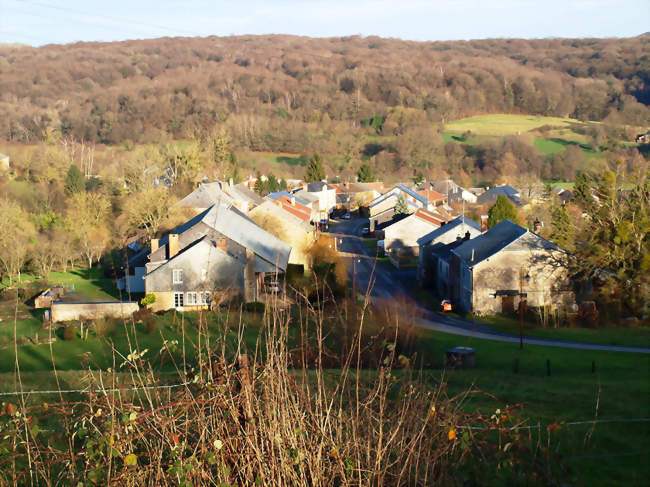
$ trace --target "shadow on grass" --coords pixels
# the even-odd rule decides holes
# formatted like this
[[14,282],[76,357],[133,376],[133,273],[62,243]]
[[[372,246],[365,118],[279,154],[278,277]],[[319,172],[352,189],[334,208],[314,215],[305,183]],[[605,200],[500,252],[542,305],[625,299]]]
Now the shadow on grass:
[[277,156],[276,159],[278,163],[284,162],[290,166],[305,166],[307,162],[307,157],[305,156],[294,157],[286,156]]

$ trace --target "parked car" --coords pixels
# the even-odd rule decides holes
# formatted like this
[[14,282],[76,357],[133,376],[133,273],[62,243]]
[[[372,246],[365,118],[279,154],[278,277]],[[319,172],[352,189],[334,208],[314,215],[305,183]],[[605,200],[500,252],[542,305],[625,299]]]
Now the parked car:
[[349,212],[346,212],[342,217],[342,219],[346,220],[350,220],[351,216]]
[[450,299],[443,299],[441,303],[441,310],[444,312],[448,312],[453,311],[453,305]]

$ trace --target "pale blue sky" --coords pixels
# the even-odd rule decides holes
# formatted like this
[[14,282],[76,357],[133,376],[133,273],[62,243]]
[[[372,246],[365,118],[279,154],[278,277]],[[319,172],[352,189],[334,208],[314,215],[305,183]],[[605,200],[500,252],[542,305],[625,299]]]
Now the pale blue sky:
[[650,30],[650,0],[402,0],[396,1],[372,0],[242,0],[236,1],[210,0],[112,0],[99,2],[91,0],[0,0],[0,42],[17,42],[35,45],[81,41],[108,41],[169,36],[197,36],[283,33],[319,37],[354,35],[392,37],[415,40],[448,40],[502,37],[542,38],[547,37],[631,37]]

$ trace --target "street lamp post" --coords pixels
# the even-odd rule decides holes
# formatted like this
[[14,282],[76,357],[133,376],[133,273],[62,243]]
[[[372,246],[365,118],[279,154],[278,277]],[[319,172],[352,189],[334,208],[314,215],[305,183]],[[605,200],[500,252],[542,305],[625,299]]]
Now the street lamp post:
[[530,280],[530,275],[526,274],[525,278],[524,279],[523,273],[523,268],[520,273],[520,290],[519,294],[520,300],[519,304],[520,312],[520,349],[523,349],[523,336],[524,316],[527,294],[523,292],[523,280],[525,279],[528,283]]

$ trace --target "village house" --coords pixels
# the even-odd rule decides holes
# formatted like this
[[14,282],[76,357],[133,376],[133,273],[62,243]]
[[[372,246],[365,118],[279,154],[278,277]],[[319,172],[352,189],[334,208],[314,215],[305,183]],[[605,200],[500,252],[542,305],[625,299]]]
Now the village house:
[[295,195],[308,201],[318,201],[318,209],[319,213],[317,222],[326,223],[329,221],[329,217],[332,211],[336,208],[337,204],[336,188],[324,182],[320,181],[318,182],[308,183],[306,189],[296,192]]
[[302,192],[298,195],[294,193],[283,190],[274,193],[270,193],[264,198],[274,200],[281,198],[295,199],[295,202],[310,210],[310,222],[315,223],[319,220],[320,214],[320,208],[319,204],[320,200],[318,196],[314,196],[308,193]]
[[419,240],[426,235],[445,224],[447,220],[438,213],[419,208],[412,214],[388,226],[383,229],[384,237],[384,250],[389,253],[398,252],[403,255],[408,253],[408,255],[415,256],[419,254]]
[[235,185],[231,182],[227,183],[217,181],[209,183],[200,183],[195,190],[176,203],[176,206],[188,209],[196,214],[201,213],[216,204],[232,204],[245,214],[263,201],[263,198],[252,191],[244,184],[239,184]]
[[417,277],[419,284],[424,287],[433,286],[440,297],[448,297],[450,277],[449,268],[449,259],[451,255],[451,250],[465,241],[476,237],[482,233],[481,225],[470,219],[460,216],[422,237],[418,241],[419,247]]
[[566,253],[551,242],[506,219],[474,239],[469,239],[453,249],[449,260],[451,281],[450,286],[451,298],[461,310],[478,314],[489,314],[515,311],[523,298],[529,307],[540,307],[561,308],[574,303],[574,296],[566,265]]
[[432,188],[432,189],[447,196],[448,203],[462,203],[463,201],[467,203],[474,204],[477,202],[477,196],[469,190],[457,185],[452,179],[448,179],[430,183]]
[[309,208],[297,202],[295,197],[290,199],[284,196],[274,200],[269,199],[251,211],[248,215],[253,221],[268,232],[291,246],[288,263],[295,265],[301,265],[308,269],[311,265],[309,252],[315,241],[315,229],[310,223],[310,217],[311,213]]
[[291,247],[260,227],[244,214],[233,206],[218,204],[201,213],[162,238],[151,240],[151,246],[137,254],[129,260],[129,272],[122,281],[121,286],[132,292],[143,292],[157,296],[152,308],[158,310],[196,306],[207,306],[208,293],[221,292],[230,296],[240,295],[247,301],[258,300],[264,291],[264,280],[267,275],[273,276],[286,270]]
[[477,205],[491,205],[495,203],[498,196],[500,195],[504,195],[516,206],[521,206],[521,193],[508,184],[503,186],[500,186],[489,189],[477,197]]

